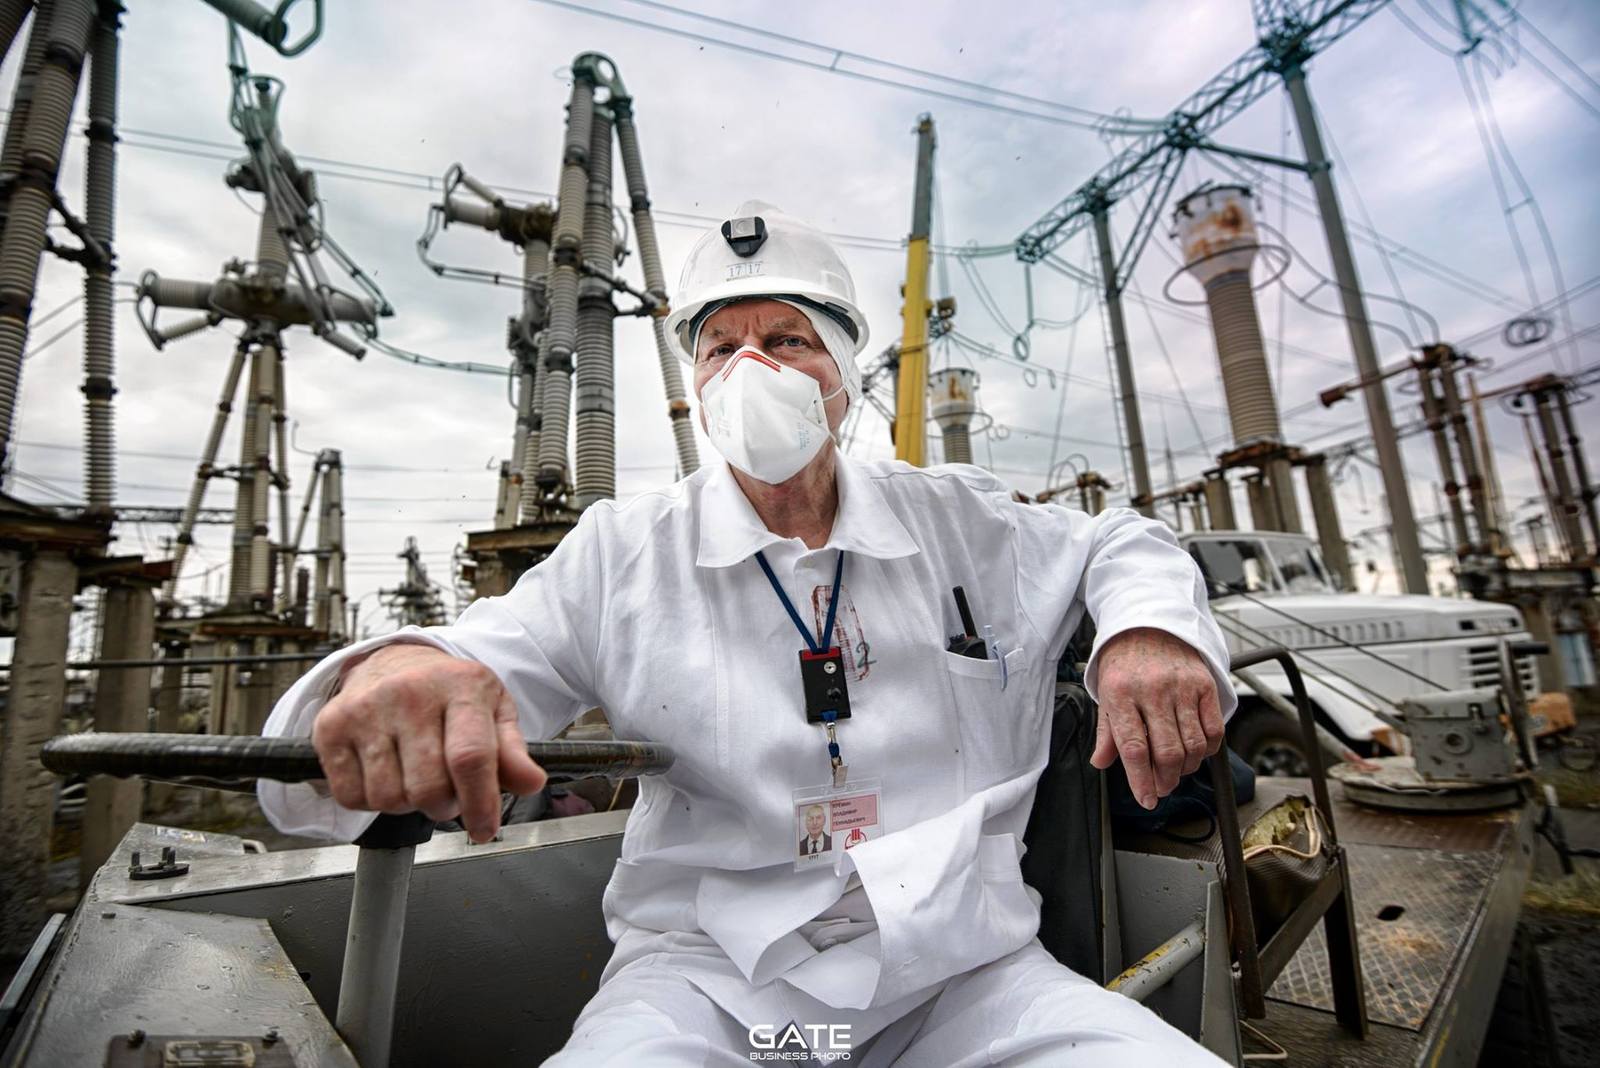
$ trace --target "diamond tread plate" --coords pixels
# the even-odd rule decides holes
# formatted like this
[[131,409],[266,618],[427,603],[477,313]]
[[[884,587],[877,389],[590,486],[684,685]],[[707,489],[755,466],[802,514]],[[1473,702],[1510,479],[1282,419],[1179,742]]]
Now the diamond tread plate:
[[[1370,1019],[1420,1031],[1462,946],[1463,932],[1480,910],[1500,859],[1498,854],[1384,847],[1353,843],[1346,846],[1350,862],[1352,893]],[[1267,992],[1270,998],[1307,1007],[1332,1011],[1333,1001],[1325,939],[1320,923]]]

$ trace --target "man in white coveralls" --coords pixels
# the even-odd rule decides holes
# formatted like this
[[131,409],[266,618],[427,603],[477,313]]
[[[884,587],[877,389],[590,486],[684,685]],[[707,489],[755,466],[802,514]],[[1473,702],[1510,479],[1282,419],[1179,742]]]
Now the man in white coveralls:
[[[498,831],[500,791],[536,792],[546,779],[524,750],[523,739],[550,739],[588,708],[603,707],[618,737],[670,744],[678,759],[669,774],[643,778],[602,907],[615,952],[555,1066],[745,1065],[792,1022],[823,1055],[847,1041],[848,1064],[925,1066],[1220,1063],[1149,1011],[1060,966],[1036,940],[1040,900],[1019,873],[1022,836],[1046,754],[1057,662],[1086,610],[1098,625],[1086,683],[1101,703],[1094,764],[1122,759],[1134,796],[1148,807],[1218,748],[1233,704],[1224,641],[1208,611],[1201,575],[1164,526],[1123,508],[1092,517],[1054,505],[1022,505],[982,469],[852,460],[832,437],[861,392],[856,359],[868,336],[845,262],[822,234],[767,205],[752,202],[694,245],[666,328],[673,348],[693,367],[703,426],[723,457],[668,488],[591,506],[553,554],[504,596],[475,600],[453,625],[407,630],[351,646],[319,663],[278,702],[265,733],[311,735],[328,776],[327,789],[262,782],[262,805],[282,831],[353,840],[381,810],[460,818],[475,841]],[[831,849],[796,856],[808,810],[826,806]],[[964,588],[983,644],[963,655],[947,648],[964,629],[951,593]]]

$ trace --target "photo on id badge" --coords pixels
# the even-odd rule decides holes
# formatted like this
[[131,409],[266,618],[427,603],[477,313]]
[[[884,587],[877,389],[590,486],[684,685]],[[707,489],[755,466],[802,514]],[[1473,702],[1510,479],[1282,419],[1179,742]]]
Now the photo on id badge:
[[796,869],[832,863],[837,851],[844,851],[878,837],[881,832],[881,791],[876,780],[864,780],[841,787],[822,786],[794,791],[794,824],[797,843]]

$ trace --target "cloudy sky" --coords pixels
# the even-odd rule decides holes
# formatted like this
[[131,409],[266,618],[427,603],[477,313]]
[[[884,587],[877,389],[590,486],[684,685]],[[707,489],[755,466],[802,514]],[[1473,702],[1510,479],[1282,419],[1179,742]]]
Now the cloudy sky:
[[[555,3],[544,0],[334,0],[321,41],[295,60],[247,42],[251,68],[286,80],[281,122],[286,144],[321,175],[329,231],[378,282],[399,313],[382,324],[385,339],[442,359],[500,363],[515,291],[436,279],[413,251],[441,175],[454,162],[518,200],[547,196],[557,182],[567,63],[583,50],[611,55],[632,94],[670,282],[697,232],[757,196],[843,237],[877,352],[897,337],[918,113],[932,111],[938,125],[936,242],[943,247],[1006,245],[1128,143],[1092,129],[1085,112],[1160,117],[1248,48],[1254,36],[1246,0],[965,4],[951,0],[789,5],[683,0],[681,10],[639,0]],[[1423,309],[1374,302],[1385,362],[1433,330],[1491,360],[1486,387],[1594,364],[1600,320],[1600,211],[1593,178],[1600,153],[1600,12],[1583,0],[1526,0],[1463,67],[1533,198],[1513,213],[1529,267],[1521,267],[1452,50],[1461,47],[1446,0],[1398,0],[1312,62],[1309,77],[1351,225],[1385,239],[1356,243],[1364,289]],[[398,582],[403,539],[416,536],[432,577],[448,585],[452,547],[492,522],[497,463],[509,453],[513,418],[503,378],[409,367],[375,351],[360,363],[299,330],[290,336],[286,391],[298,449],[291,472],[297,509],[315,448],[341,448],[346,466],[350,587],[367,631],[390,629],[375,591]],[[225,162],[241,152],[229,126],[224,21],[198,0],[131,0],[124,33],[118,220],[119,277],[215,278],[223,261],[253,253],[256,204],[222,185]],[[934,363],[975,366],[996,432],[975,442],[976,458],[1025,493],[1043,489],[1050,464],[1073,457],[1125,483],[1100,317],[1081,285],[1056,271],[1035,270],[1027,365],[1006,358],[1027,321],[1024,270],[1011,254],[937,258],[934,289],[957,297],[960,334],[1002,357],[939,347]],[[213,413],[233,339],[223,327],[154,351],[125,303],[117,319],[119,504],[181,504]],[[1230,442],[1211,339],[1203,317],[1161,295],[1177,265],[1165,218],[1140,262],[1127,315],[1154,480],[1192,479]],[[1294,250],[1286,276],[1257,294],[1288,440],[1317,448],[1367,434],[1359,401],[1324,411],[1315,394],[1354,375],[1344,323],[1297,304],[1329,265],[1304,178],[1275,172],[1254,180],[1262,214]],[[15,492],[29,500],[81,500],[81,332],[70,330],[27,360],[18,408]],[[622,496],[672,480],[675,465],[652,343],[641,322],[618,321],[618,485]],[[1220,142],[1280,155],[1300,151],[1277,87],[1217,135]],[[1551,344],[1511,350],[1498,337],[1501,323],[1558,292],[1554,266],[1572,295]],[[1493,406],[1491,417],[1507,500],[1520,504],[1538,492],[1519,424]],[[1385,523],[1377,470],[1357,459],[1340,469],[1347,536]],[[517,271],[511,249],[485,233],[452,227],[434,247],[450,263]],[[225,580],[228,528],[202,527],[184,589],[216,595]],[[1417,514],[1436,513],[1432,448],[1420,437],[1404,446]],[[79,294],[76,269],[47,262],[35,320]],[[892,456],[884,423],[869,414],[850,443],[860,457]],[[157,554],[171,526],[122,526],[119,549]],[[1206,159],[1187,162],[1176,192],[1239,176]],[[62,188],[81,204],[83,139],[73,137]],[[71,307],[34,330],[36,348],[79,316]],[[1362,545],[1383,570],[1364,581],[1394,587],[1381,539]],[[1089,263],[1082,235],[1057,250],[1068,265]],[[1415,397],[1393,390],[1397,423],[1414,419]],[[205,503],[231,507],[232,483],[216,482]],[[15,54],[0,70],[6,100],[15,79]],[[1125,234],[1136,206],[1126,203],[1112,221]],[[237,424],[223,447],[224,462],[237,462]],[[1507,170],[1508,200],[1527,199]],[[1541,241],[1533,204],[1547,225],[1551,250]]]

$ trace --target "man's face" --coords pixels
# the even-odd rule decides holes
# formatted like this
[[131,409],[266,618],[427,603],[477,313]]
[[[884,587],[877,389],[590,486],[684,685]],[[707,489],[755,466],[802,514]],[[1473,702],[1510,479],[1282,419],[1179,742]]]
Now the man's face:
[[824,823],[824,814],[821,808],[815,806],[808,809],[805,816],[805,822],[808,836],[814,838],[819,837],[823,831]]
[[[719,308],[703,323],[697,343],[694,382],[696,396],[739,348],[750,345],[783,364],[794,368],[817,380],[823,397],[827,397],[842,386],[841,373],[808,319],[800,310],[775,300],[762,298],[742,301]],[[842,423],[849,400],[843,391],[824,403],[830,429],[836,432]],[[704,428],[704,406],[700,416]]]

